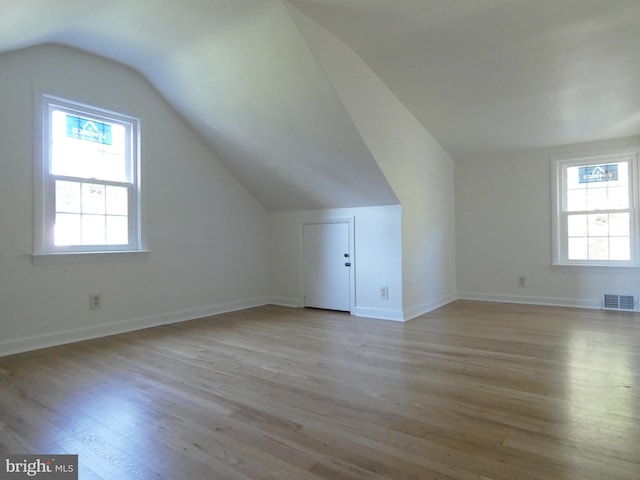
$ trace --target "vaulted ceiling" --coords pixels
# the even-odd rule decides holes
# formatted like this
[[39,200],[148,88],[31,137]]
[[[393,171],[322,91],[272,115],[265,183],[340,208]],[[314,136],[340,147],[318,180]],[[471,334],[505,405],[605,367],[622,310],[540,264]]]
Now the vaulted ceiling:
[[290,0],[299,8],[354,49],[369,66],[455,159],[485,155],[499,151],[559,145],[636,135],[640,132],[640,1],[634,0]]
[[17,2],[0,0],[0,52],[51,42],[79,48],[123,63],[142,73],[174,107],[245,186],[270,210],[366,206],[398,203],[396,197],[297,28],[291,9],[300,10],[352,48],[455,159],[464,159],[499,151],[628,136],[640,133],[640,28],[640,3],[636,0],[291,0],[112,0],[108,2],[22,0]]

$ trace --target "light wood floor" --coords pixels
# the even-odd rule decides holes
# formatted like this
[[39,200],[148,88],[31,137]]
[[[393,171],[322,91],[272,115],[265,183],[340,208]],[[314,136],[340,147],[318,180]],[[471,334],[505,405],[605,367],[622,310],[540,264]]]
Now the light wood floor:
[[344,314],[270,306],[9,357],[0,358],[0,453],[79,453],[80,479],[333,479],[487,479],[498,480],[549,479],[604,480],[640,478],[640,315],[460,301],[406,324],[354,318]]

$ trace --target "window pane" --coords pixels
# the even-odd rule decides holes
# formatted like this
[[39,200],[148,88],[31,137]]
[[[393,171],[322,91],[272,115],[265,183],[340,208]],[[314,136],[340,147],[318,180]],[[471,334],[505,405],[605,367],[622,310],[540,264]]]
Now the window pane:
[[611,237],[610,240],[610,260],[630,260],[631,257],[630,252],[630,239],[627,237]]
[[82,183],[82,213],[87,214],[105,214],[105,186],[97,184],[88,184]]
[[591,237],[588,239],[588,243],[589,253],[588,258],[591,260],[609,260],[609,239],[606,237]]
[[607,188],[599,187],[595,188],[589,188],[587,191],[587,210],[593,210],[606,209],[608,202]]
[[55,212],[80,213],[81,209],[81,196],[80,183],[76,182],[62,181],[55,181]]
[[609,228],[608,223],[609,218],[608,214],[589,214],[588,217],[588,226],[589,236],[608,236],[609,232]]
[[618,187],[610,188],[608,192],[609,197],[608,200],[608,208],[613,209],[625,209],[629,207],[629,190],[626,186],[624,187]]
[[579,211],[629,208],[629,175],[630,163],[626,161],[608,163],[567,167],[565,171],[566,179],[566,189],[565,193],[566,207],[568,211]]
[[[71,114],[60,110],[53,110],[51,118],[52,125],[51,154],[51,174],[125,182],[131,181],[131,173],[127,160],[127,128],[123,125]],[[105,129],[108,129],[108,138],[103,138]]]
[[81,216],[78,214],[70,214],[58,213],[55,218],[54,237],[54,244],[57,246],[61,246],[80,245],[81,241]]
[[567,191],[567,211],[587,211],[587,190],[584,188],[581,189],[571,190]]
[[67,175],[71,176],[76,169],[73,160],[69,154],[69,147],[65,132],[66,113],[56,110],[51,113],[51,136],[50,141],[51,173],[58,175]]
[[574,237],[587,236],[588,234],[587,222],[588,216],[586,215],[568,215],[568,233],[569,237]]
[[618,168],[618,180],[610,183],[613,186],[629,186],[629,175],[630,161],[626,161],[624,162],[620,162],[616,164]]
[[123,125],[112,124],[112,145],[103,145],[102,150],[102,156],[96,158],[96,163],[95,167],[100,176],[95,178],[100,178],[113,181],[130,182],[131,178],[130,170],[127,165],[127,152],[126,129]]
[[106,216],[107,230],[106,243],[112,245],[125,245],[129,243],[128,232],[128,218],[125,216]]
[[568,238],[568,259],[573,260],[584,260],[588,259],[588,238]]
[[35,194],[37,225],[42,225],[42,230],[35,237],[36,253],[134,250],[139,248],[137,241],[140,235],[139,216],[131,214],[134,199],[139,195],[137,182],[138,176],[137,140],[138,134],[138,119],[44,94],[42,100],[44,109],[42,155],[38,155],[37,182],[46,188],[36,188]]
[[630,213],[615,213],[609,215],[609,235],[614,236],[626,237],[630,235]]
[[580,168],[578,165],[573,167],[567,167],[566,171],[566,175],[567,189],[572,190],[570,189],[574,189],[583,188],[584,184],[580,183],[579,172]]
[[77,140],[63,138],[52,142],[51,161],[51,174],[70,176],[85,178],[98,178],[91,169],[90,159],[96,154],[94,146],[85,144],[84,142]]
[[105,217],[101,215],[82,215],[82,245],[96,245],[105,244],[106,233],[105,230]]
[[110,186],[106,186],[106,213],[113,215],[128,215],[128,187]]
[[609,157],[608,161],[578,163],[573,160],[557,164],[562,167],[557,172],[561,174],[556,180],[561,189],[558,204],[557,226],[559,232],[566,232],[566,254],[563,250],[554,252],[554,258],[561,262],[569,260],[578,261],[593,261],[597,263],[609,261],[630,261],[635,254],[633,247],[635,241],[634,236],[633,220],[635,213],[631,211],[633,195],[632,171],[636,168],[636,154],[627,156]]

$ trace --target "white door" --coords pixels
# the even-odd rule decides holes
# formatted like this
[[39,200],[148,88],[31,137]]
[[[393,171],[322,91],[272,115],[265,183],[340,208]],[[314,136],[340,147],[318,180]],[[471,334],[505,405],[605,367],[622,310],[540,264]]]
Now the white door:
[[350,311],[351,307],[350,294],[350,280],[351,258],[348,223],[327,223],[325,224],[307,224],[303,226],[303,231],[304,305],[309,307],[345,311]]

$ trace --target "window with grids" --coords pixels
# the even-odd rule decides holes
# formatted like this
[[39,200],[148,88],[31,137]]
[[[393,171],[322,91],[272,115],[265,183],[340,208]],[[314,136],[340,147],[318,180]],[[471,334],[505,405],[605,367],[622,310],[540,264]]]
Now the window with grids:
[[44,128],[42,169],[42,238],[39,247],[40,253],[127,251],[139,249],[140,237],[138,200],[139,196],[138,159],[138,121],[131,117],[44,95]]
[[558,236],[557,240],[556,263],[563,264],[616,266],[634,266],[636,262],[636,203],[635,188],[636,155],[632,154],[578,160],[574,159],[558,162],[557,167],[558,204],[557,227]]

